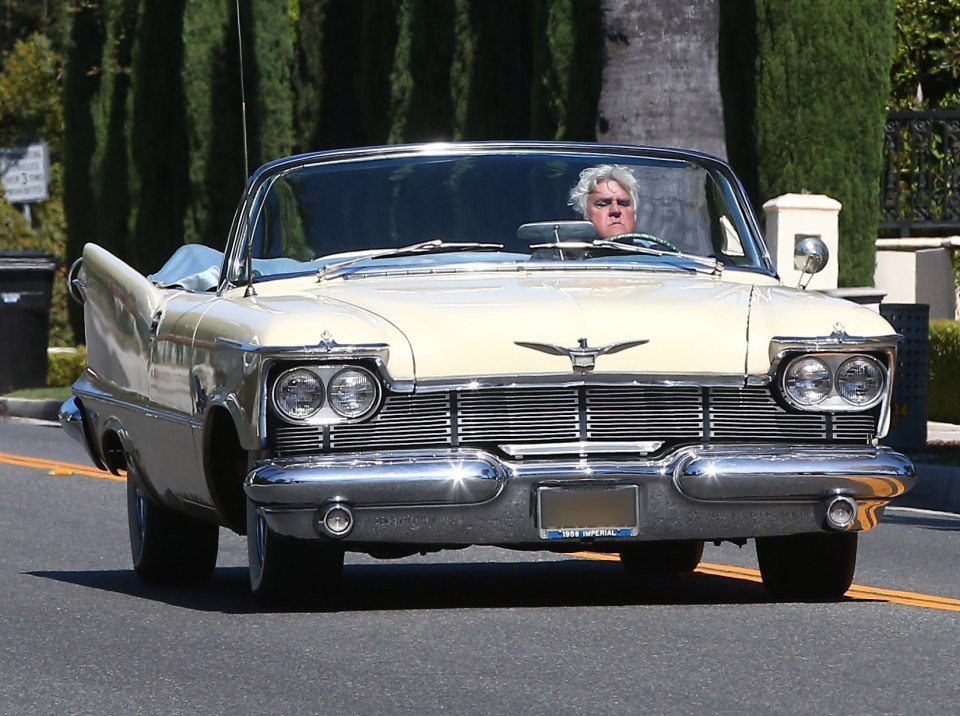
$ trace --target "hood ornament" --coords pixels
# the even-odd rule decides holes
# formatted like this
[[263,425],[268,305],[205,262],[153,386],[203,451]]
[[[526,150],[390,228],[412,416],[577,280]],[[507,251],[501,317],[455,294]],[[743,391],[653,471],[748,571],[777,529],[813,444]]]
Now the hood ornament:
[[597,357],[602,355],[615,353],[648,343],[650,339],[644,339],[619,342],[597,347],[589,347],[587,338],[580,338],[577,347],[570,348],[553,344],[521,341],[515,341],[515,345],[536,350],[550,355],[565,356],[570,358],[574,370],[583,373],[591,372],[595,367]]

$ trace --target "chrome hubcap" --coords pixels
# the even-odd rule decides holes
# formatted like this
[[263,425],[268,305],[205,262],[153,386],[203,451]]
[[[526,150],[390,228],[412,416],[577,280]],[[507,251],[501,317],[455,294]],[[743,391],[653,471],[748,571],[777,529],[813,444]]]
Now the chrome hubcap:
[[262,515],[258,514],[257,516],[256,533],[257,560],[262,567],[264,554],[266,549],[267,529],[266,523]]
[[136,491],[136,507],[135,511],[138,530],[141,540],[143,539],[145,534],[146,508],[146,502],[143,494],[138,487]]

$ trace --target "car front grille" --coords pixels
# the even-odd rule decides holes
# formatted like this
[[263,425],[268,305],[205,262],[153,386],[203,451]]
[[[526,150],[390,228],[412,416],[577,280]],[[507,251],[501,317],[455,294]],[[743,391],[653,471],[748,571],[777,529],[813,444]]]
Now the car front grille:
[[512,443],[540,443],[582,441],[662,441],[666,442],[777,441],[812,443],[827,441],[866,443],[876,435],[878,413],[789,413],[776,402],[766,387],[583,387],[515,388],[394,395],[388,396],[380,413],[369,422],[334,427],[273,425],[270,442],[278,456],[331,452],[437,447],[486,447]]

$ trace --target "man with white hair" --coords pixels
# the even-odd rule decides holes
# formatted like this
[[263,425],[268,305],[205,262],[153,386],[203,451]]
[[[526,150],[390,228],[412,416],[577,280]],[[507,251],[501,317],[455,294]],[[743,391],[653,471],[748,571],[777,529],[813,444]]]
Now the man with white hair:
[[584,218],[592,222],[596,228],[600,239],[634,232],[636,207],[638,200],[638,181],[632,172],[624,166],[606,164],[587,168],[581,172],[577,185],[571,190],[568,204]]

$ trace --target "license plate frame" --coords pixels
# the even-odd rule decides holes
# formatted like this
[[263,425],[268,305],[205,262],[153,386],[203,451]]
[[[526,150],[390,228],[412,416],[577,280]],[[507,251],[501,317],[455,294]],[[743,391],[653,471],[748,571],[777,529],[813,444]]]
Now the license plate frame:
[[637,485],[616,485],[612,486],[567,487],[563,486],[540,486],[536,494],[536,517],[540,538],[545,540],[598,538],[611,539],[634,537],[639,534],[639,489]]

